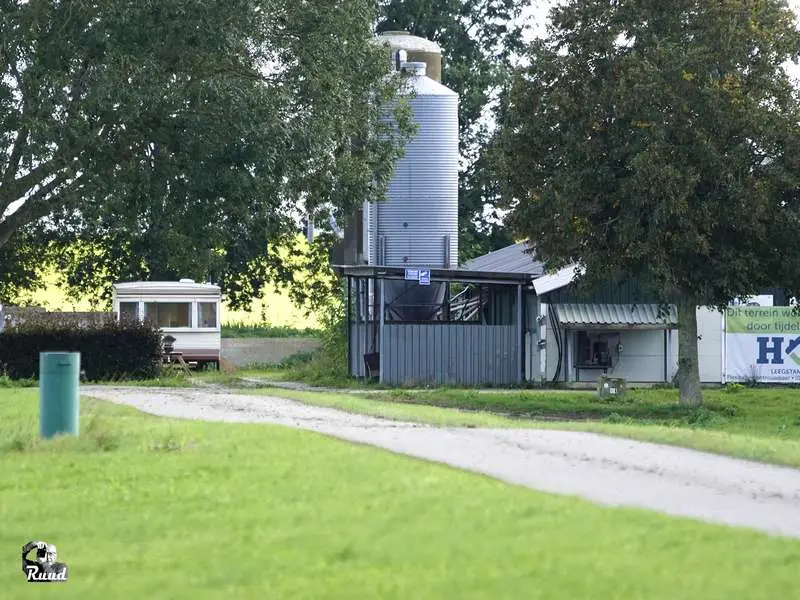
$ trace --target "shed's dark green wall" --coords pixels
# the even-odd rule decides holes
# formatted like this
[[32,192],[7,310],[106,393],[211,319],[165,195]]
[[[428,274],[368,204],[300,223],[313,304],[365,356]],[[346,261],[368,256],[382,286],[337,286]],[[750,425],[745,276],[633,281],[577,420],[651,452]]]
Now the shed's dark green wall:
[[573,284],[544,295],[541,301],[554,304],[569,303],[638,304],[646,304],[658,303],[657,297],[645,289],[637,280],[627,278],[622,280],[609,282],[595,289],[590,289],[579,284]]

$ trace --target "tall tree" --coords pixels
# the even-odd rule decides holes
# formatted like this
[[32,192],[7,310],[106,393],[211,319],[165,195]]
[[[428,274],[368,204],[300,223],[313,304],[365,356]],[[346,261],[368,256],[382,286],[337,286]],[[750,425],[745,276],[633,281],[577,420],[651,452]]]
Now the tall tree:
[[377,7],[368,0],[294,2],[290,0],[164,0],[142,2],[77,0],[71,2],[0,0],[0,248],[16,235],[48,244],[70,281],[80,291],[107,291],[111,279],[189,277],[219,280],[237,303],[245,303],[270,278],[291,279],[275,247],[295,243],[298,216],[323,209],[349,211],[364,199],[383,196],[408,123],[399,104],[395,127],[382,116],[381,107],[395,97],[399,82],[388,79],[386,54],[370,40]]
[[528,48],[529,67],[518,74],[503,120],[503,133],[496,147],[504,169],[505,193],[516,202],[513,226],[530,239],[540,259],[552,267],[580,262],[595,282],[621,273],[642,279],[666,302],[677,304],[679,327],[678,385],[682,404],[701,404],[698,366],[696,306],[724,306],[735,296],[752,294],[772,284],[797,289],[798,271],[793,249],[800,243],[798,177],[800,102],[783,65],[789,59],[796,59],[800,38],[792,11],[780,0],[617,0],[570,0],[552,11],[549,36]]
[[13,237],[11,242],[0,247],[0,301],[0,305],[23,302],[36,290],[40,287],[42,257],[41,248],[36,244],[31,244],[24,233]]
[[465,260],[514,242],[506,229],[497,225],[490,213],[497,213],[500,196],[493,175],[485,158],[485,150],[493,130],[491,109],[508,77],[513,56],[522,48],[522,11],[530,2],[519,0],[381,0],[382,19],[378,31],[401,30],[439,43],[443,49],[443,83],[459,94],[460,151],[462,158],[462,172],[459,181],[459,258]]

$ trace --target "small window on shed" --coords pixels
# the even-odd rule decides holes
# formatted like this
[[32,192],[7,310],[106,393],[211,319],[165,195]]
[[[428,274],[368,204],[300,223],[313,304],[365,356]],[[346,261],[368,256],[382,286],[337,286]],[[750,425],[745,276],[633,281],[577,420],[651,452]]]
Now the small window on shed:
[[119,319],[122,321],[130,321],[138,319],[138,302],[120,302],[119,309]]
[[213,302],[198,302],[198,327],[203,328],[217,328],[217,303]]
[[155,323],[157,327],[164,328],[186,328],[191,327],[190,315],[191,315],[191,302],[145,302],[145,317]]

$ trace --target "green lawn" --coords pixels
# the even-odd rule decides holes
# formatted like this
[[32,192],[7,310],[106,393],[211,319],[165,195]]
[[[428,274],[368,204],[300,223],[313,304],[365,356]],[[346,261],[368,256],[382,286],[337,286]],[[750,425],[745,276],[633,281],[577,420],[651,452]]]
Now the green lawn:
[[679,406],[677,389],[634,389],[622,399],[600,400],[594,392],[567,391],[481,391],[445,389],[416,392],[399,390],[387,393],[383,397],[394,401],[497,412],[520,418],[572,420],[597,420],[633,424],[649,424],[669,426],[692,426],[732,433],[752,434],[800,441],[800,390],[783,388],[733,388],[736,392],[719,388],[704,390],[704,405],[698,409]]
[[800,440],[800,389],[776,388],[731,388],[735,391],[719,388],[704,390],[704,406],[698,409],[680,407],[678,403],[678,391],[674,389],[633,389],[622,399],[599,400],[595,392],[522,390],[512,391],[489,391],[442,389],[419,391],[395,390],[382,396],[386,400],[502,413],[518,418],[575,420],[603,420],[611,422],[664,425],[669,426],[699,426],[706,429]]
[[[211,424],[154,418],[125,408],[83,400],[82,438],[36,441],[36,390],[0,390],[0,542],[5,551],[0,584],[3,599],[48,597],[71,598],[248,598],[547,599],[773,599],[793,597],[800,560],[800,542],[639,511],[597,507],[575,499],[546,495],[478,476],[305,432],[262,425]],[[56,543],[60,559],[70,566],[69,583],[32,587],[23,580],[17,549],[31,538]]]
[[538,427],[587,431],[674,445],[772,463],[800,467],[800,389],[744,389],[734,393],[721,389],[705,391],[705,405],[697,410],[678,407],[676,390],[634,390],[623,400],[600,400],[591,392],[565,391],[487,391],[444,389],[420,391],[376,391],[368,394],[304,392],[266,388],[249,392],[289,398],[304,402],[393,419],[454,426],[515,427]]

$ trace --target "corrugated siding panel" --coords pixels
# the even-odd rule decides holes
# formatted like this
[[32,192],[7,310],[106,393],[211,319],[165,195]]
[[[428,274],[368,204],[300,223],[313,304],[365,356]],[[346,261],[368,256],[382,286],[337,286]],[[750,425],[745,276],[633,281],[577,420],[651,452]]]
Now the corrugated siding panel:
[[449,255],[452,267],[457,264],[458,248],[458,97],[454,95],[426,95],[422,88],[416,97],[410,100],[418,128],[416,137],[407,143],[404,156],[396,163],[394,176],[389,185],[387,200],[378,204],[378,234],[385,237],[386,249],[385,264],[391,266],[444,266],[444,238],[449,235]]
[[516,326],[386,324],[384,328],[385,340],[382,359],[384,383],[396,385],[447,384],[478,385],[490,384],[499,385],[519,382],[519,342]]
[[585,304],[557,304],[556,308],[559,320],[563,325],[661,325],[665,324],[674,325],[678,322],[675,306],[671,306],[669,315],[664,318],[659,315],[659,304],[593,304],[587,303]]
[[534,380],[538,380],[539,376],[539,361],[533,359],[538,359],[538,352],[537,343],[538,339],[535,333],[531,332],[525,332],[525,379],[529,381]]
[[368,233],[370,264],[377,264],[378,250],[377,227],[377,218],[378,210],[375,203],[367,203]]
[[533,331],[538,329],[537,317],[539,314],[539,299],[533,294],[529,292],[523,292],[524,296],[524,303],[525,313],[524,315],[525,331]]
[[[373,323],[351,323],[351,358],[351,375],[358,377],[366,377],[366,370],[364,360],[364,354],[372,350]],[[379,350],[379,335],[376,339]]]

